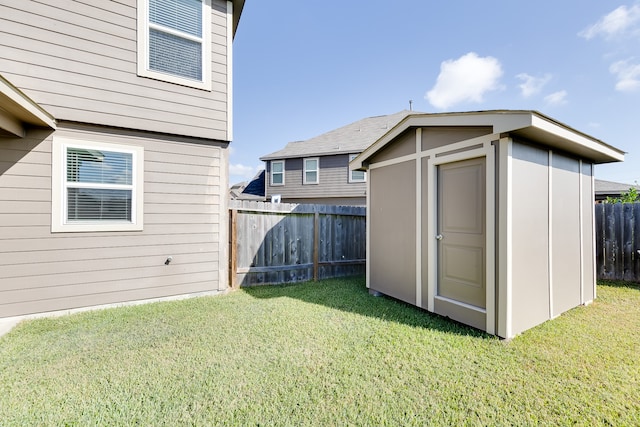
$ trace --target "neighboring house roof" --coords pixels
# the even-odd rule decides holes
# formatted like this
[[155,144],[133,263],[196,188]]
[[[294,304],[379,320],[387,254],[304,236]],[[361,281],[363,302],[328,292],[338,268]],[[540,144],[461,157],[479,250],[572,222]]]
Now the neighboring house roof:
[[248,183],[242,192],[244,195],[248,195],[264,197],[265,195],[265,170],[261,170],[253,179],[253,180]]
[[246,200],[264,200],[265,196],[265,171],[261,170],[250,182],[242,182],[232,185],[229,190],[229,195],[231,199]]
[[629,184],[609,181],[596,179],[595,182],[595,193],[596,199],[604,199],[608,196],[619,196],[623,193],[625,193],[632,187],[640,191],[640,186],[636,185]]
[[363,119],[304,141],[290,142],[282,149],[259,158],[262,161],[336,154],[355,154],[360,153],[408,116],[417,112],[404,110],[397,113],[389,115],[376,116]]
[[422,114],[409,114],[396,126],[380,138],[353,161],[351,165],[351,170],[366,170],[368,160],[403,132],[412,127],[439,126],[492,126],[493,132],[498,139],[503,132],[527,140],[541,140],[549,147],[578,154],[597,163],[604,163],[624,160],[624,152],[593,137],[576,130],[536,111],[528,110],[492,110],[486,111]]

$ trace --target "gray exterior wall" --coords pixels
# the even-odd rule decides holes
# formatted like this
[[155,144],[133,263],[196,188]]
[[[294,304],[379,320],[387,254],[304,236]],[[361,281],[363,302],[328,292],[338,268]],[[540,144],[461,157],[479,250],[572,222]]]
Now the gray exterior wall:
[[[220,290],[227,288],[226,267],[226,218],[226,203],[220,195],[226,195],[227,144],[191,138],[59,122],[55,135],[101,142],[143,146],[145,151],[144,174],[144,230],[137,232],[51,233],[51,171],[52,131],[32,130],[24,139],[1,139],[0,144],[0,317],[5,317],[135,300]],[[163,264],[168,256],[174,257],[170,265]]]
[[266,194],[268,201],[272,195],[281,195],[283,202],[296,203],[341,204],[365,206],[366,202],[366,183],[349,183],[349,154],[340,154],[342,155],[319,156],[319,184],[303,184],[303,158],[297,158],[283,159],[285,163],[285,185],[272,186],[270,173],[271,161],[266,161]]
[[0,28],[0,73],[58,120],[74,121],[229,141],[227,126],[228,117],[227,40],[226,1],[212,0],[212,91],[196,89],[137,76],[136,0],[104,1],[81,1],[51,0],[47,2],[0,0],[0,14],[2,21]]

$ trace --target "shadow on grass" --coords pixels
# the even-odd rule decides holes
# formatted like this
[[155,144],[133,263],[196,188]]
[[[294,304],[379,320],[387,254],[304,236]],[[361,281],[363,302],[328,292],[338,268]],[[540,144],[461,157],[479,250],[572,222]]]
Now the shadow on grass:
[[622,281],[612,280],[598,280],[597,282],[598,286],[604,286],[620,288],[625,288],[632,289],[640,291],[640,283]]
[[358,276],[336,279],[330,279],[317,282],[307,282],[278,285],[266,285],[242,288],[244,292],[253,297],[262,299],[281,298],[290,298],[347,312],[398,323],[418,328],[426,328],[446,333],[484,338],[496,338],[483,332],[439,315],[433,314],[414,306],[387,296],[378,297],[370,295],[366,286],[364,277]]

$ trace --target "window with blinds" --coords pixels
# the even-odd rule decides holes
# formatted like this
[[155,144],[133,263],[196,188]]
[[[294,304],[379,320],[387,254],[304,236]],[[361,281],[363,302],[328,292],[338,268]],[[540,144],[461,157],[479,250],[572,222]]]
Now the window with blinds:
[[91,142],[54,137],[52,172],[53,197],[52,202],[52,232],[76,231],[113,231],[142,230],[143,190],[143,147]]
[[133,153],[91,150],[68,147],[66,157],[66,183],[67,201],[66,218],[67,222],[82,221],[132,221],[133,173]]
[[138,20],[138,48],[139,74],[149,77],[157,78],[173,82],[208,89],[210,83],[208,74],[210,58],[210,0],[138,0],[139,11]]

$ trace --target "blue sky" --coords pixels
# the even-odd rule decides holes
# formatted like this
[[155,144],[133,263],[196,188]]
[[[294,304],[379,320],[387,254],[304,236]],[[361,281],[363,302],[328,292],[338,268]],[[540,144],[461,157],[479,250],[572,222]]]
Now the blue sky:
[[276,3],[259,0],[247,0],[234,43],[234,139],[231,145],[230,184],[250,179],[263,165],[259,157],[280,149],[288,142],[307,139],[366,117],[393,113],[409,108],[409,100],[413,100],[413,109],[421,112],[472,111],[494,109],[525,109],[538,111],[627,152],[624,163],[596,166],[596,178],[629,183],[640,182],[640,137],[637,130],[640,119],[640,1],[580,0],[539,0],[535,2],[508,0],[399,0],[354,0],[343,2],[281,0]]

